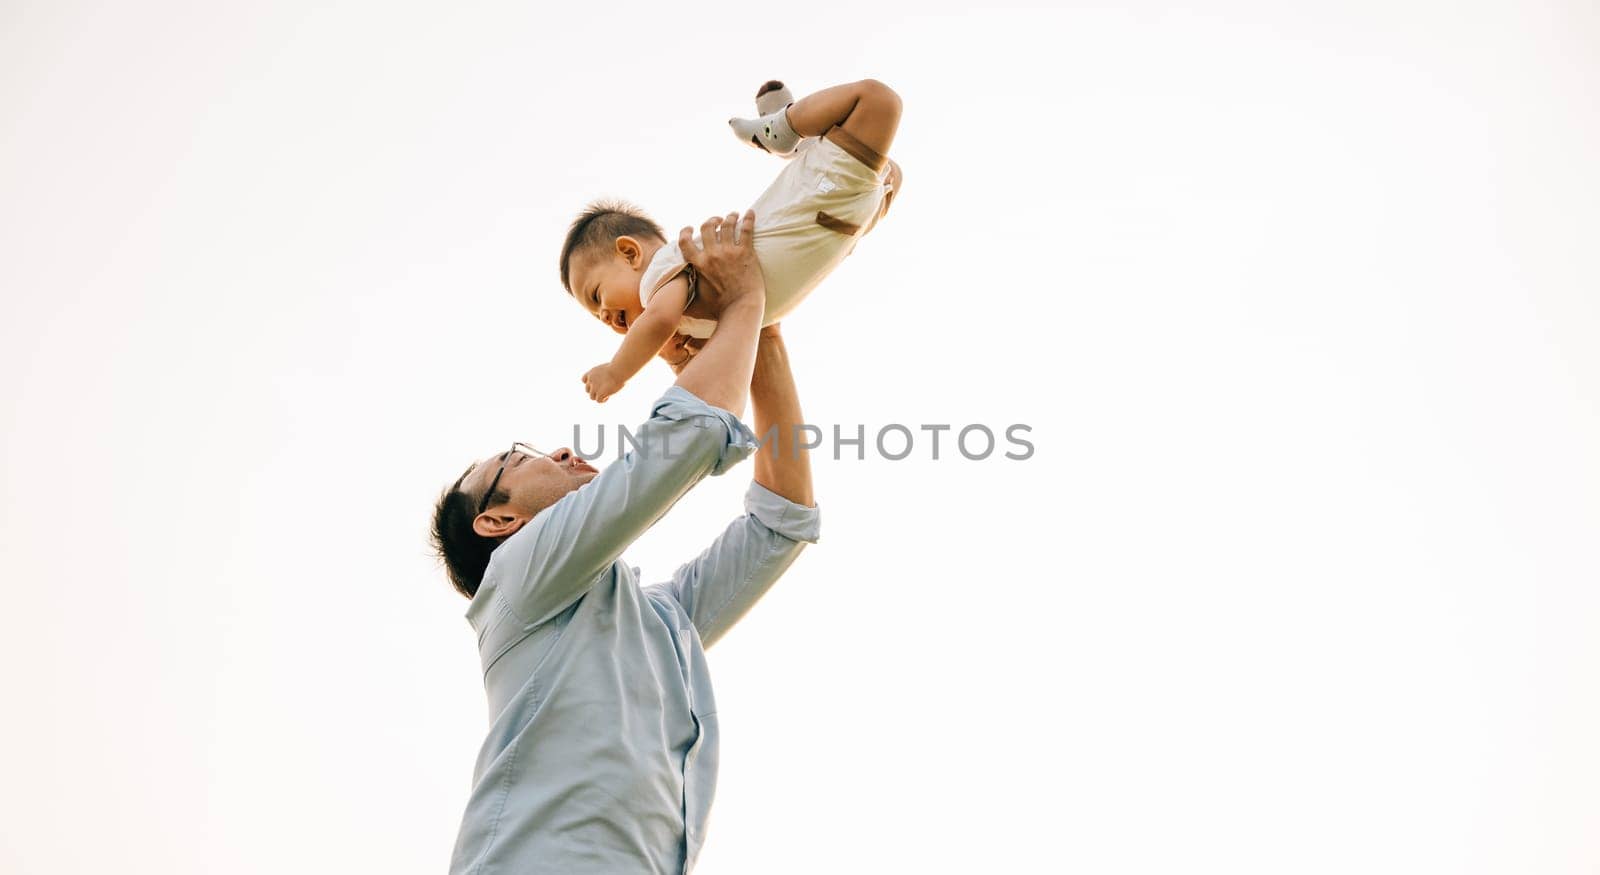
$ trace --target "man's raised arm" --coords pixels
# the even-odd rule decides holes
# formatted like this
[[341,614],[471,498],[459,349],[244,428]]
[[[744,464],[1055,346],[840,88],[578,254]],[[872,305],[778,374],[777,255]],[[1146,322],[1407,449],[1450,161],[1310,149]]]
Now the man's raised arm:
[[731,523],[701,555],[677,569],[671,582],[661,585],[688,612],[706,648],[721,638],[786,571],[806,545],[819,539],[820,517],[813,501],[808,451],[797,443],[796,427],[802,423],[801,407],[779,327],[762,328],[750,390],[761,447],[756,456],[754,479],[745,498],[746,513]]
[[808,507],[814,504],[809,451],[798,439],[798,427],[804,423],[798,393],[790,368],[788,354],[778,324],[761,328],[751,389],[756,435],[765,442],[755,458],[755,481],[784,499]]

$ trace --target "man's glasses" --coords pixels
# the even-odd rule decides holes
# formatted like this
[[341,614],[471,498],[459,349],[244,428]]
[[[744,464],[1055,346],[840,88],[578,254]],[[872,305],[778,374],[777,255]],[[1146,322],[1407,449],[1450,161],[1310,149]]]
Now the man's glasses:
[[549,456],[526,443],[517,442],[512,445],[510,450],[501,457],[501,464],[497,472],[484,493],[477,508],[477,514],[481,514],[485,511],[503,473],[513,456],[519,452],[532,458],[540,458]]

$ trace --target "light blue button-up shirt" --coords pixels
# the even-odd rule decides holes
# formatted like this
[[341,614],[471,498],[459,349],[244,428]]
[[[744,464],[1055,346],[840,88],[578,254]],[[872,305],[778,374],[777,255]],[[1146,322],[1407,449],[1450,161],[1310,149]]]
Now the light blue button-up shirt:
[[701,849],[719,765],[717,711],[703,653],[755,603],[819,533],[819,511],[793,503],[752,482],[740,516],[698,557],[677,569],[670,582],[640,587],[637,570],[618,561],[622,552],[707,474],[721,474],[758,448],[753,435],[737,417],[673,386],[658,400],[627,454],[584,485],[541,512],[497,548],[466,616],[478,636],[491,725],[476,762],[473,785],[453,855],[451,875],[551,873],[687,873]]

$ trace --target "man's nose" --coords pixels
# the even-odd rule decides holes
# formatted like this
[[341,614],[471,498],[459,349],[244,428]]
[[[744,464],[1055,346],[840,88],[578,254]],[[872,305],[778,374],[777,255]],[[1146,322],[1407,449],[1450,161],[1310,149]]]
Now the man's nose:
[[571,448],[563,447],[550,454],[551,458],[559,463],[563,463],[569,460],[573,454]]

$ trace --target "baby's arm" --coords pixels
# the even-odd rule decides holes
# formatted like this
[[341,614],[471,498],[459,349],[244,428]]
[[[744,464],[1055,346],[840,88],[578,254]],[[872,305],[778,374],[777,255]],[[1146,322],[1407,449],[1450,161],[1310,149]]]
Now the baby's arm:
[[617,391],[655,356],[674,334],[687,305],[689,285],[687,274],[680,274],[654,293],[640,316],[628,327],[626,335],[610,362],[591,369],[583,378],[591,399],[602,402]]
[[641,315],[628,329],[625,337],[610,363],[614,372],[624,382],[639,372],[672,336],[683,316],[688,297],[688,278],[686,274],[680,274],[654,293]]

